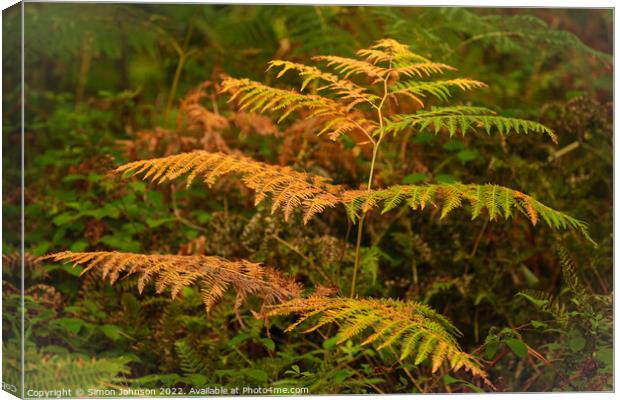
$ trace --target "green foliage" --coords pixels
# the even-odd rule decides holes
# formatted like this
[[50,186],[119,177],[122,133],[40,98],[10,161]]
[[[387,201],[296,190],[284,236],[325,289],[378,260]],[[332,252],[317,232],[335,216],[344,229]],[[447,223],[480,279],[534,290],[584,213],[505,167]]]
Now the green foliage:
[[[520,296],[533,303],[535,307],[551,316],[552,320],[532,321],[532,325],[538,332],[555,335],[555,341],[548,346],[555,356],[553,362],[557,364],[560,370],[556,372],[553,381],[554,386],[564,390],[568,388],[575,390],[608,390],[613,386],[611,373],[612,359],[609,354],[613,344],[612,337],[613,318],[608,297],[593,293],[584,286],[573,261],[564,248],[560,247],[558,252],[562,269],[562,290],[557,297],[545,292],[519,292]],[[589,382],[586,377],[599,373],[597,380]]]
[[485,47],[492,47],[501,53],[510,53],[525,54],[529,57],[548,57],[556,53],[575,50],[582,55],[591,55],[610,63],[609,55],[586,46],[575,34],[550,28],[544,20],[530,15],[479,15],[474,9],[444,8],[430,8],[418,13],[411,13],[411,11],[393,8],[376,11],[388,22],[388,33],[399,39],[409,39],[416,37],[424,48],[452,53],[457,50],[470,48],[477,43]]
[[[63,355],[43,353],[36,348],[29,342],[23,355],[25,367],[23,371],[25,384],[25,392],[31,391],[40,391],[63,390],[105,389],[113,386],[117,387],[127,382],[123,375],[131,372],[127,365],[131,357],[102,358],[96,359],[83,355]],[[3,348],[3,358],[5,365],[3,376],[3,380],[8,383],[13,384],[17,387],[16,395],[21,392],[21,367],[13,364],[21,357],[21,350],[15,343],[11,343]]]

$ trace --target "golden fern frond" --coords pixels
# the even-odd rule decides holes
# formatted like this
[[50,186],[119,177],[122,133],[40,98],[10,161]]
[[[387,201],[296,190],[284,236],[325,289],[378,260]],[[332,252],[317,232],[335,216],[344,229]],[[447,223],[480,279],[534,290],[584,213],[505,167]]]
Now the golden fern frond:
[[429,94],[434,96],[440,100],[447,101],[451,95],[450,88],[456,87],[462,90],[471,90],[486,87],[485,83],[475,80],[467,78],[460,78],[456,79],[433,81],[409,81],[399,82],[395,84],[395,90],[390,94],[395,95],[399,94],[420,97],[425,97]]
[[557,144],[557,137],[551,129],[537,122],[522,119],[497,116],[492,110],[481,107],[457,106],[455,107],[436,107],[429,111],[420,110],[416,114],[396,115],[389,119],[385,127],[385,131],[395,134],[405,129],[417,127],[421,131],[432,125],[435,134],[439,133],[441,129],[446,129],[451,137],[459,131],[463,136],[469,131],[484,129],[488,135],[495,128],[500,134],[507,134],[511,132],[526,134],[532,132],[547,134]]
[[284,119],[294,111],[304,108],[312,110],[311,116],[338,115],[342,115],[342,106],[336,102],[328,98],[316,95],[302,94],[292,90],[279,89],[246,79],[238,79],[227,77],[222,81],[222,87],[221,92],[230,91],[232,95],[229,102],[239,98],[239,103],[242,110],[250,107],[251,112],[257,111],[261,112],[270,111],[284,111],[278,122]]
[[288,61],[279,60],[269,61],[269,66],[268,70],[272,68],[282,68],[276,77],[279,78],[285,74],[288,70],[295,70],[304,79],[301,86],[301,92],[310,83],[315,80],[324,80],[326,84],[317,88],[317,91],[322,91],[327,89],[331,90],[345,101],[351,101],[347,106],[349,109],[354,105],[364,102],[375,105],[376,101],[381,99],[377,96],[372,94],[366,93],[366,89],[357,85],[349,80],[341,80],[335,75],[323,71],[318,68]]
[[408,77],[412,77],[416,76],[421,78],[424,77],[428,77],[434,74],[442,73],[447,70],[448,71],[456,71],[456,68],[445,64],[432,62],[425,62],[423,63],[413,64],[395,68],[392,70],[399,75],[403,75]]
[[365,61],[349,58],[337,56],[333,56],[318,56],[312,57],[312,60],[317,61],[324,61],[328,67],[333,68],[337,73],[342,75],[345,79],[352,75],[358,74],[362,74],[375,80],[384,78],[390,71],[389,69],[381,67]]
[[389,62],[390,70],[400,75],[421,77],[443,72],[445,70],[455,71],[457,68],[441,63],[435,63],[424,57],[412,52],[409,46],[400,43],[393,39],[381,39],[368,49],[364,49],[358,50],[357,55],[364,58],[369,62],[373,64]]
[[138,289],[141,294],[147,284],[154,283],[157,294],[168,290],[173,299],[177,297],[183,288],[195,285],[199,288],[203,302],[208,312],[224,295],[229,288],[234,288],[236,292],[235,311],[239,308],[249,296],[253,295],[261,299],[266,306],[297,297],[301,294],[301,286],[292,280],[286,278],[276,270],[244,260],[230,261],[218,257],[203,256],[151,255],[115,252],[96,252],[82,253],[66,251],[45,256],[40,260],[71,262],[75,265],[84,266],[83,274],[96,267],[101,269],[103,280],[107,278],[113,285],[117,280],[138,274]]
[[222,82],[222,92],[227,91],[233,93],[229,101],[238,99],[241,109],[249,108],[251,112],[257,111],[262,112],[270,111],[282,113],[278,121],[279,123],[293,112],[305,109],[311,111],[304,117],[308,118],[317,117],[324,117],[326,122],[325,128],[318,134],[327,134],[333,140],[337,139],[341,134],[356,129],[367,131],[375,127],[376,123],[366,119],[359,113],[352,113],[349,105],[343,104],[329,98],[317,95],[303,94],[290,90],[279,89],[246,79],[236,79],[227,77]]
[[391,63],[392,66],[405,66],[411,63],[430,63],[430,60],[424,57],[412,52],[408,46],[390,38],[377,40],[370,48],[358,50],[357,55],[364,58],[369,62],[376,64],[382,62],[386,62]]
[[486,382],[486,374],[471,355],[462,351],[454,337],[461,334],[446,318],[424,304],[410,301],[404,302],[391,299],[367,299],[333,298],[321,296],[313,296],[309,298],[299,298],[271,307],[268,316],[295,314],[299,315],[299,320],[288,327],[286,331],[291,331],[305,321],[314,319],[312,326],[304,331],[306,333],[314,331],[325,325],[333,323],[339,325],[338,338],[340,343],[356,337],[363,338],[362,345],[372,344],[379,350],[395,345],[399,347],[401,360],[411,356],[416,366],[426,360],[431,362],[432,371],[436,372],[444,362],[448,362],[451,368],[456,371],[462,368],[474,375],[483,378]]
[[534,226],[541,218],[551,227],[557,229],[571,229],[579,231],[585,238],[595,244],[589,235],[586,223],[576,219],[562,212],[551,209],[530,196],[516,190],[496,185],[488,184],[484,185],[452,183],[450,184],[404,185],[397,185],[381,190],[368,191],[358,190],[346,191],[342,193],[342,201],[345,205],[350,216],[354,219],[360,212],[365,212],[383,202],[383,213],[387,212],[405,202],[413,209],[423,209],[428,205],[441,208],[441,219],[455,209],[463,206],[463,201],[467,201],[470,205],[469,210],[473,219],[477,218],[485,208],[491,221],[502,215],[506,219],[511,218],[514,208],[525,215]]
[[216,179],[225,175],[233,174],[241,177],[241,182],[256,193],[255,204],[259,204],[270,194],[272,202],[272,213],[282,209],[286,220],[296,208],[304,208],[304,219],[306,223],[312,216],[328,207],[333,207],[339,203],[337,195],[342,189],[338,186],[330,184],[327,178],[311,175],[296,171],[289,167],[274,166],[253,160],[244,156],[196,151],[167,157],[133,162],[118,167],[115,172],[119,173],[132,172],[136,175],[143,175],[143,179],[150,179],[160,183],[178,178],[187,174],[187,186],[189,187],[195,178],[201,176],[206,184],[212,185]]

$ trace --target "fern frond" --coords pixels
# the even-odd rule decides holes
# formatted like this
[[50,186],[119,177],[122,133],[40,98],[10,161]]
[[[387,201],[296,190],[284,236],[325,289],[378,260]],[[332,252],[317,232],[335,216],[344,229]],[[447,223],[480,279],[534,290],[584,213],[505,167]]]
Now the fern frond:
[[560,320],[564,318],[566,309],[558,299],[551,294],[543,291],[530,289],[526,289],[517,293],[517,295],[533,303],[536,307],[542,311],[552,314],[556,319]]
[[412,52],[408,46],[390,38],[385,38],[377,41],[368,49],[362,49],[357,52],[357,55],[363,57],[369,62],[376,64],[382,62],[387,62],[396,67],[403,67],[413,63],[430,63],[430,60],[424,57]]
[[311,59],[317,61],[324,61],[328,67],[332,67],[338,74],[342,75],[345,79],[352,75],[361,74],[365,75],[376,80],[384,78],[390,71],[389,69],[377,66],[368,62],[360,60],[337,56],[316,56]]
[[[22,264],[22,256],[20,252],[13,252],[13,253],[2,254],[2,259],[3,275],[17,278],[22,276],[22,272],[21,268]],[[41,266],[37,257],[27,252],[23,253],[24,277],[33,279],[46,278],[48,274],[47,270]]]
[[392,70],[399,75],[403,75],[408,77],[412,77],[416,76],[421,78],[424,77],[428,77],[434,74],[442,73],[446,70],[451,71],[456,71],[456,68],[450,66],[445,64],[432,62],[425,62],[421,63],[413,64],[395,68]]
[[332,99],[318,95],[302,94],[295,91],[275,88],[245,79],[225,78],[222,82],[222,92],[229,91],[232,95],[229,102],[238,98],[241,109],[247,109],[251,112],[264,112],[269,111],[282,113],[277,122],[282,121],[292,113],[301,110],[310,110],[305,118],[324,117],[326,125],[318,134],[327,134],[332,140],[336,140],[342,133],[351,131],[355,129],[363,129],[370,130],[376,126],[375,122],[366,119],[359,113],[351,113],[351,106],[358,103],[363,96],[362,92],[356,93],[354,88],[349,90],[348,94],[353,101],[348,105],[340,103]]
[[358,103],[365,102],[374,105],[376,101],[381,99],[377,96],[372,94],[366,93],[366,89],[357,85],[349,80],[341,80],[335,75],[323,71],[318,68],[288,61],[276,60],[269,62],[269,66],[268,70],[272,68],[282,68],[276,77],[279,78],[291,69],[297,71],[300,77],[304,78],[300,90],[302,91],[306,88],[308,84],[315,80],[321,80],[327,83],[317,88],[317,91],[331,90],[345,101],[351,101],[348,105],[349,108]]
[[30,365],[24,375],[27,389],[40,390],[48,390],[52,388],[69,388],[76,389],[105,387],[106,384],[114,384],[123,380],[118,375],[131,373],[128,364],[131,359],[122,357],[116,358],[102,358],[98,359],[82,356],[63,356],[53,355],[51,356],[44,356],[37,360],[29,358],[26,365]]
[[363,344],[374,344],[378,350],[400,343],[400,355],[402,360],[411,355],[416,365],[426,360],[431,360],[433,372],[437,371],[441,364],[447,361],[454,371],[463,368],[475,376],[479,376],[486,380],[486,374],[480,367],[472,356],[462,351],[453,336],[461,334],[447,319],[422,303],[400,301],[389,299],[357,299],[313,296],[305,299],[296,299],[271,307],[269,316],[295,314],[299,315],[299,320],[287,328],[287,332],[293,330],[302,322],[314,319],[314,324],[304,332],[311,332],[327,324],[334,323],[339,325],[338,338],[340,342],[355,338],[363,339]]
[[463,91],[486,87],[485,83],[475,80],[467,78],[459,78],[455,79],[434,81],[409,81],[399,82],[394,85],[395,89],[391,94],[398,95],[396,94],[412,95],[420,97],[426,97],[427,95],[431,95],[443,101],[447,101],[451,95],[450,88],[457,88],[463,90]]
[[338,115],[342,114],[340,105],[332,100],[328,98],[315,95],[302,94],[292,90],[279,89],[246,79],[236,79],[228,77],[222,81],[222,87],[221,92],[230,91],[232,95],[229,102],[239,98],[239,104],[242,110],[248,108],[251,112],[280,111],[284,111],[278,121],[283,120],[294,111],[304,108],[312,111],[311,116],[328,115]]
[[335,195],[341,191],[339,187],[328,183],[329,179],[298,172],[289,167],[275,166],[255,161],[247,157],[202,151],[197,151],[167,157],[133,162],[123,165],[116,169],[117,173],[131,172],[161,183],[189,174],[187,178],[188,188],[195,178],[201,176],[207,185],[212,185],[216,179],[225,175],[233,174],[241,177],[241,182],[256,193],[255,203],[259,204],[265,199],[267,195],[271,195],[272,203],[272,213],[282,209],[286,220],[296,208],[304,208],[304,218],[306,222],[315,214],[338,204],[338,197]]
[[551,129],[537,122],[521,119],[496,116],[494,111],[481,107],[456,106],[452,107],[434,108],[430,111],[419,110],[416,114],[396,115],[389,119],[385,127],[385,131],[395,134],[405,129],[417,127],[420,131],[432,126],[436,135],[442,129],[446,129],[452,138],[458,131],[464,136],[469,131],[484,129],[489,135],[494,128],[499,134],[507,134],[511,132],[526,134],[532,132],[547,134],[553,142],[557,144],[557,137]]
[[82,275],[97,266],[102,272],[102,279],[108,279],[112,284],[122,278],[138,275],[138,289],[141,294],[147,284],[154,283],[157,294],[168,290],[173,299],[179,295],[183,288],[196,285],[199,289],[208,313],[218,301],[219,302],[229,288],[235,288],[236,294],[235,311],[251,295],[258,297],[267,305],[286,300],[300,295],[301,287],[295,282],[286,278],[274,269],[244,260],[230,261],[218,257],[201,256],[150,255],[114,252],[101,252],[79,253],[67,251],[48,255],[41,258],[43,260],[71,262],[75,265],[85,266]]
[[559,256],[562,269],[562,279],[564,283],[570,290],[575,299],[583,305],[586,305],[587,301],[590,296],[588,296],[588,291],[582,283],[577,274],[577,270],[573,261],[564,247],[558,246],[557,252]]
[[342,200],[349,214],[354,219],[360,212],[365,212],[383,202],[382,214],[406,202],[413,209],[424,209],[428,204],[441,209],[441,215],[442,219],[455,209],[463,206],[463,201],[467,201],[470,205],[469,210],[473,219],[479,216],[483,209],[486,209],[490,220],[494,220],[501,216],[507,219],[512,216],[515,209],[525,215],[534,226],[541,218],[551,227],[557,229],[572,229],[578,231],[587,239],[594,243],[588,233],[586,224],[562,212],[551,209],[533,198],[521,192],[501,186],[488,184],[484,185],[453,183],[449,184],[405,185],[397,185],[381,190],[364,191],[358,190],[346,191],[342,193]]
[[206,368],[205,362],[200,358],[195,349],[186,337],[185,339],[180,339],[175,341],[174,346],[178,357],[180,361],[180,369],[186,374],[202,374],[205,372]]

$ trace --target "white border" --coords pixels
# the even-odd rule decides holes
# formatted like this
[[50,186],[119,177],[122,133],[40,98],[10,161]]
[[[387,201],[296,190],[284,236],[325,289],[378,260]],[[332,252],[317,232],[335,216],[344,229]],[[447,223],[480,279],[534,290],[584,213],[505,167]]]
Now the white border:
[[[443,2],[428,0],[390,0],[386,2],[363,0],[342,0],[334,1],[316,0],[312,1],[296,0],[290,0],[285,2],[256,0],[252,1],[245,1],[241,0],[232,2],[207,0],[203,1],[167,1],[157,0],[153,1],[135,0],[123,1],[109,0],[104,2],[119,3],[135,3],[218,4],[232,3],[239,4],[300,4],[390,6],[454,6],[477,7],[516,7],[525,8],[529,7],[560,8],[614,8],[616,3],[613,1],[591,0],[587,2],[575,0],[545,0],[541,1],[527,0],[502,2],[487,0],[478,0],[474,2],[459,0],[451,0],[447,2]],[[516,400],[544,398],[563,399],[607,399],[617,397],[615,393],[563,393],[524,393],[506,394],[502,393],[482,394],[460,394],[455,396],[465,396],[472,399],[483,399],[490,395],[509,400]],[[618,165],[614,161],[614,231],[619,218],[615,211],[617,203],[617,194],[616,190],[619,177]],[[619,374],[617,373],[620,359],[619,352],[615,351],[614,356],[615,375],[614,380],[614,387],[619,388]],[[331,399],[345,399],[359,397],[359,395],[324,395],[320,398]],[[443,399],[454,398],[455,395],[441,394],[424,394],[423,396],[430,396],[434,399]],[[11,0],[0,0],[0,5],[3,10],[17,3]],[[6,392],[0,390],[0,399],[15,399],[15,397]],[[383,395],[396,399],[410,399],[411,395]],[[614,333],[617,332],[618,310],[614,308]],[[618,39],[618,33],[615,28],[615,8],[614,10],[614,55],[615,53],[615,44]],[[614,266],[617,265],[618,255],[615,250],[617,242],[614,234]],[[620,274],[614,273],[614,287],[618,288]],[[257,396],[251,398],[256,399],[274,400],[274,396]],[[619,114],[614,101],[614,123],[617,119]],[[614,139],[614,160],[619,144]],[[614,62],[614,77],[618,76],[618,67]],[[618,87],[616,79],[614,79],[614,99]],[[96,3],[97,1],[88,0],[80,2],[89,3]],[[195,399],[195,397],[188,398],[182,397],[174,397],[178,399]],[[0,50],[1,48],[1,22],[0,18]],[[240,396],[220,398],[233,399]],[[2,145],[0,141],[0,156],[1,158]],[[0,195],[2,177],[0,174]],[[302,398],[282,396],[281,398]],[[0,241],[3,236],[0,229]],[[2,84],[0,80],[0,95]],[[318,396],[302,396],[306,397],[320,397]],[[25,62],[22,58],[22,67]],[[61,1],[48,1],[52,2],[63,2]],[[0,214],[0,225],[2,219]]]

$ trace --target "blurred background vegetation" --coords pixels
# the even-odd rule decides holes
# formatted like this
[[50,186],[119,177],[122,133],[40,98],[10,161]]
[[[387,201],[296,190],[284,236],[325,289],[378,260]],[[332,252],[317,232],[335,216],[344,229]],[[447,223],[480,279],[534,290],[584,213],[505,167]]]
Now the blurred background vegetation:
[[[110,169],[123,162],[213,146],[207,136],[185,127],[178,101],[205,81],[204,107],[223,115],[235,110],[216,91],[220,73],[273,83],[274,73],[264,71],[268,61],[276,58],[304,62],[316,54],[350,55],[381,37],[393,37],[433,60],[457,66],[461,74],[490,84],[466,99],[473,104],[486,104],[505,115],[541,121],[559,134],[557,147],[534,136],[477,136],[449,138],[421,132],[389,150],[380,170],[379,181],[393,183],[441,182],[496,183],[527,192],[548,205],[587,222],[598,248],[569,233],[556,233],[518,221],[492,224],[457,213],[445,222],[432,213],[394,212],[386,218],[370,218],[359,286],[360,295],[422,300],[450,318],[463,333],[461,346],[481,358],[498,391],[612,390],[612,56],[612,10],[554,9],[299,6],[66,4],[26,3],[25,10],[26,251],[33,257],[54,251],[113,250],[150,253],[205,254],[248,259],[272,265],[309,284],[330,282],[343,288],[350,279],[353,241],[344,218],[330,213],[305,227],[297,221],[289,223],[261,208],[256,211],[238,189],[155,187],[136,180],[120,182],[105,176]],[[246,329],[238,326],[230,302],[223,302],[207,317],[196,292],[187,289],[181,302],[147,292],[139,296],[132,281],[110,287],[93,274],[78,278],[80,270],[57,264],[41,264],[29,256],[26,261],[26,377],[41,388],[67,381],[75,385],[172,386],[184,388],[214,385],[302,385],[314,394],[479,391],[484,386],[464,375],[430,375],[424,366],[407,365],[350,342],[340,346],[320,335],[283,334],[286,321],[273,320],[269,336],[262,323],[245,314]],[[315,136],[302,126],[275,126],[267,119],[234,120],[214,130],[226,147],[268,162],[285,164],[333,178],[335,182],[353,185],[363,173],[367,155],[347,139],[333,143]],[[9,61],[20,49],[7,39],[4,44],[3,189],[3,382],[17,382],[19,282],[19,172],[16,168],[20,135],[19,90],[20,70]],[[19,32],[19,13],[11,9],[3,15],[5,32]]]

